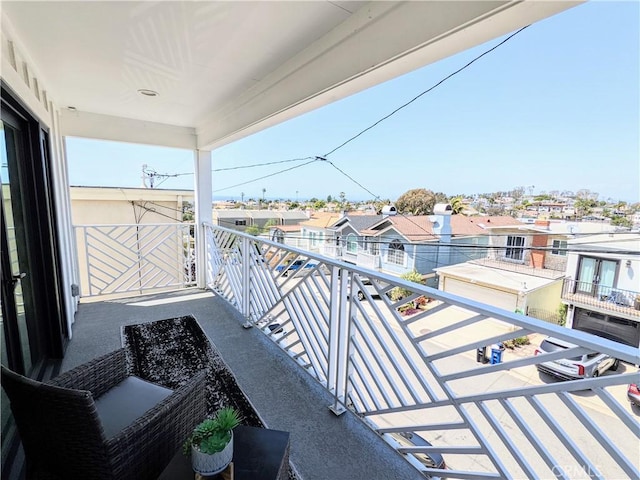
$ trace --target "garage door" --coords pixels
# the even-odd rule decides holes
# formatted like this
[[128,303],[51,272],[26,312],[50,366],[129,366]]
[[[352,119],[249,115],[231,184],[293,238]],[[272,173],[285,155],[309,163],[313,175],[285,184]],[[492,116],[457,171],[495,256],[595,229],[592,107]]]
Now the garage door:
[[497,290],[449,277],[445,277],[443,291],[461,296],[478,302],[483,303],[507,310],[511,312],[515,312],[517,301],[517,295],[513,293]]
[[628,345],[635,347],[640,346],[640,326],[637,321],[610,316],[595,312],[576,308],[573,321],[573,328],[584,331]]

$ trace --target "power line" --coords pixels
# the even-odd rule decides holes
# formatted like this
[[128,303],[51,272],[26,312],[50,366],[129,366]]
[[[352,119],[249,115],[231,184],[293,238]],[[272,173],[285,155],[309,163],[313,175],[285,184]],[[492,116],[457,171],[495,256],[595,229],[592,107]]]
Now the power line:
[[317,157],[305,157],[303,158],[299,158],[284,160],[261,163],[249,165],[245,165],[225,168],[212,169],[212,172],[230,171],[233,170],[266,166],[277,164],[308,160]]
[[314,159],[303,164],[292,167],[278,171],[273,173],[240,183],[230,186],[215,190],[212,191],[212,193],[215,193],[227,190],[251,183],[271,177],[276,175],[302,167],[318,161],[318,157],[310,157]]
[[433,90],[451,78],[464,70],[481,58],[504,44],[530,26],[527,25],[513,33],[496,45],[479,55],[457,70],[447,76],[426,90],[417,95],[412,99],[394,110],[357,134],[347,140],[323,156],[326,157],[332,154],[360,136],[378,125],[398,112],[411,104],[427,93]]

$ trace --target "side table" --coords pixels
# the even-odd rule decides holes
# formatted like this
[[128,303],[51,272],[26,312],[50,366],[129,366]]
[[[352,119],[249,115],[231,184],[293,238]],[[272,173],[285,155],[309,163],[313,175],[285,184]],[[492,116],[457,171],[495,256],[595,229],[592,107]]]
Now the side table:
[[[287,480],[289,471],[289,432],[240,425],[234,429],[234,443],[233,464],[234,480]],[[179,450],[157,480],[194,480],[195,474],[191,467],[190,459]],[[220,475],[208,478],[213,479],[224,478]]]

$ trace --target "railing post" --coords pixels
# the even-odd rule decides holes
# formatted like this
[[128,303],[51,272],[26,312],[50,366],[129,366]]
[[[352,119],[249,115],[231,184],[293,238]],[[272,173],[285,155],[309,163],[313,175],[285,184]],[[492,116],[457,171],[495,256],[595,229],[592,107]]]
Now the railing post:
[[350,344],[349,340],[348,293],[349,284],[348,271],[333,265],[331,272],[331,293],[329,327],[329,342],[328,387],[334,396],[334,403],[328,407],[336,415],[344,414],[347,397],[347,382]]
[[250,240],[247,238],[241,237],[241,260],[242,276],[241,280],[242,284],[241,312],[245,319],[250,320],[250,288],[251,284],[250,279]]

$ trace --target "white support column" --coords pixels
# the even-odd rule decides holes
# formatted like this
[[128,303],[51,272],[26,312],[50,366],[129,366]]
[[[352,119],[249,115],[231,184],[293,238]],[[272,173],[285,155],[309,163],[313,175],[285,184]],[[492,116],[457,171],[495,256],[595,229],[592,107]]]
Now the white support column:
[[212,168],[211,151],[201,150],[196,150],[194,162],[195,180],[195,227],[197,278],[197,286],[202,289],[206,289],[207,256],[206,233],[204,223],[212,223]]

